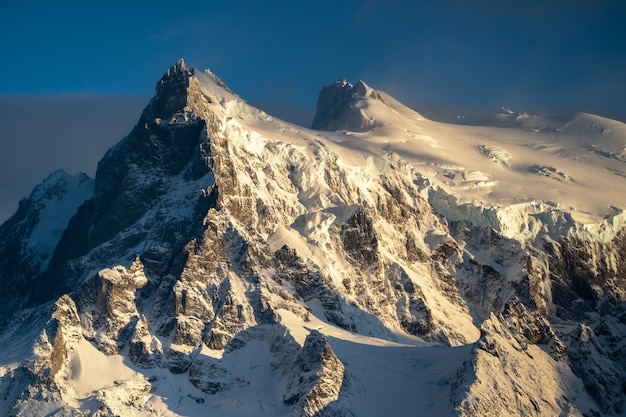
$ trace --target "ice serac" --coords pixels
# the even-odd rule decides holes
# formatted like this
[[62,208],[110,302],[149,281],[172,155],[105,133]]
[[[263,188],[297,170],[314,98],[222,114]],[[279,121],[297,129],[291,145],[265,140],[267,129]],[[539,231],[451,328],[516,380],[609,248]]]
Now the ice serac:
[[[322,89],[314,131],[283,122],[245,103],[212,72],[193,69],[180,60],[165,73],[134,129],[99,161],[93,194],[75,210],[46,267],[33,263],[41,273],[24,273],[35,293],[0,322],[0,415],[48,415],[55,410],[66,415],[140,415],[330,416],[427,415],[481,416],[486,415],[619,415],[624,413],[625,283],[623,196],[610,190],[600,194],[574,174],[581,164],[619,189],[623,162],[611,156],[626,146],[621,125],[586,117],[572,121],[571,129],[542,131],[450,125],[428,121],[389,96],[360,82],[352,85],[343,80]],[[580,209],[566,203],[573,194],[598,197]],[[21,282],[4,273],[19,264],[8,262],[1,267],[10,289]],[[532,181],[557,189],[553,201],[543,201],[543,189]],[[33,221],[33,229],[11,229],[23,242],[41,222]],[[597,199],[611,204],[609,216],[596,206]],[[529,200],[513,200],[510,193],[518,193]]]

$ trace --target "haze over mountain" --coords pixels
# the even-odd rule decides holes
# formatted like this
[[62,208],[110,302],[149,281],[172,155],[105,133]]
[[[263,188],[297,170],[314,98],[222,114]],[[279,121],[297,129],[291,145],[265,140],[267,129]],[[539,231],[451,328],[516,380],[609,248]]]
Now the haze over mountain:
[[246,103],[210,71],[198,71],[180,60],[166,71],[134,128],[100,159],[95,178],[57,171],[40,184],[0,228],[0,273],[3,278],[0,309],[0,412],[5,415],[122,415],[335,416],[424,415],[441,416],[532,415],[547,416],[624,415],[626,324],[626,124],[584,112],[565,118],[547,118],[506,110],[464,126],[432,121],[364,82],[340,79],[321,88],[312,130],[278,119]]
[[[0,222],[7,220],[15,211],[20,200],[27,197],[34,186],[60,167],[71,173],[84,172],[91,176],[95,175],[97,163],[104,153],[131,129],[148,99],[138,96],[78,94],[36,96],[0,95],[0,142],[6,151],[0,154]],[[313,103],[310,109],[284,104],[263,102],[256,105],[282,118],[309,127],[315,112]]]

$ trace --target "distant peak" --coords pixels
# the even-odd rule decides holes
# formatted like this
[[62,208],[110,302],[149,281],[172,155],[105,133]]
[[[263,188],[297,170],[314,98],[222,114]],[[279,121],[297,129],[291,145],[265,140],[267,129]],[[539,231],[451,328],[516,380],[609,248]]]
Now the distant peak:
[[33,189],[29,198],[32,200],[38,200],[42,198],[49,198],[54,194],[58,195],[64,193],[69,184],[79,186],[87,181],[94,182],[87,174],[81,172],[72,175],[62,169],[58,169],[51,174]]
[[57,170],[51,173],[43,182],[51,183],[68,176],[70,175],[63,169],[57,169]]
[[333,83],[325,86],[321,89],[318,99],[316,113],[312,126],[313,129],[320,130],[354,130],[359,131],[367,128],[371,126],[371,120],[360,110],[352,107],[353,100],[362,99],[374,99],[384,102],[382,94],[370,87],[364,82],[360,80],[353,85],[344,78],[340,78]]
[[74,179],[79,182],[82,182],[91,178],[83,172],[79,172],[76,174],[70,174],[63,169],[58,169],[51,173],[47,178],[42,181],[41,185],[47,186],[56,184],[60,181],[68,181]]

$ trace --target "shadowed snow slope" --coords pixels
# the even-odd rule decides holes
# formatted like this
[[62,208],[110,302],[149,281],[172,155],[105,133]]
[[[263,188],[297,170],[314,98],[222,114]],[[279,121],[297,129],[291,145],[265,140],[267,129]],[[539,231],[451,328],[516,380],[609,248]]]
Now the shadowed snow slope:
[[[585,114],[562,119],[542,119],[505,110],[483,125],[461,126],[431,121],[364,83],[340,80],[322,89],[312,130],[285,122],[247,104],[210,71],[197,71],[180,60],[164,74],[136,127],[99,161],[94,187],[62,210],[47,204],[26,228],[17,216],[2,226],[3,234],[34,249],[33,230],[39,230],[49,257],[42,261],[17,252],[1,264],[1,274],[11,292],[0,295],[0,326],[0,414],[7,415],[268,416],[338,416],[423,415],[442,416],[529,415],[546,416],[619,415],[624,413],[626,327],[625,128],[621,123]],[[51,223],[60,210],[71,215]]]

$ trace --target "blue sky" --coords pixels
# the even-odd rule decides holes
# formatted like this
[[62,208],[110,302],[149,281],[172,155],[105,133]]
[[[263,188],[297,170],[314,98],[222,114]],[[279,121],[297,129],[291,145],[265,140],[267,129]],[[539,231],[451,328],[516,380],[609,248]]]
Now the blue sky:
[[418,1],[207,1],[165,2],[156,0],[151,2],[132,1],[82,2],[9,2],[3,6],[0,28],[3,41],[0,74],[0,93],[70,93],[83,92],[133,94],[150,98],[156,80],[179,56],[198,68],[210,68],[244,98],[313,106],[320,87],[338,78],[361,79],[376,87],[415,102],[493,106],[590,106],[626,112],[626,6],[624,1],[534,1],[517,2],[493,0],[424,2]]
[[[0,16],[0,58],[0,222],[34,186],[56,168],[94,173],[98,158],[130,129],[164,71],[182,56],[190,66],[211,69],[245,100],[309,108],[314,107],[321,86],[343,76],[352,82],[360,79],[419,109],[434,105],[467,106],[495,109],[503,106],[518,110],[541,107],[591,111],[602,114],[626,114],[626,1],[549,1],[448,0],[436,2],[395,0],[273,1],[144,1],[34,2],[4,2]],[[43,142],[57,152],[38,156],[27,150],[43,147]],[[40,130],[31,125],[33,116],[47,121]],[[63,116],[53,116],[48,106],[68,110]],[[29,125],[29,129],[7,128],[7,124]],[[19,112],[10,104],[20,100]],[[77,125],[68,131],[67,122]]]

